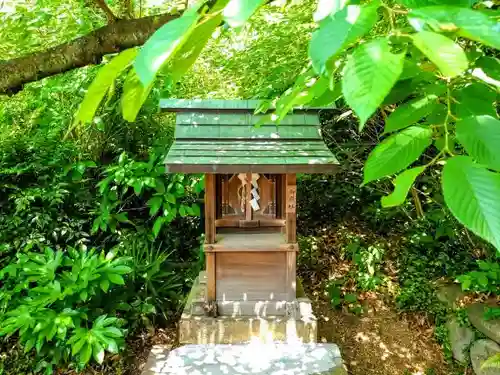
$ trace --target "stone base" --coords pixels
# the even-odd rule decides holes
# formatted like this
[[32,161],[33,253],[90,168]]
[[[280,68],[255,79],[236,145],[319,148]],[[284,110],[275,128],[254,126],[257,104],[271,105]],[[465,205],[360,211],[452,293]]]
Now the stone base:
[[[249,306],[247,302],[233,302],[231,307],[223,310],[221,315],[214,318],[207,315],[205,311],[206,301],[206,285],[204,272],[202,272],[194,283],[180,321],[179,328],[179,340],[181,344],[220,344],[245,343],[254,341],[267,342],[295,342],[314,343],[317,339],[317,328],[316,319],[312,312],[311,302],[305,296],[298,280],[297,283],[297,300],[278,305],[267,302],[254,303],[255,306]],[[247,313],[252,310],[253,316]],[[274,315],[273,312],[281,315]]]
[[143,371],[142,375],[192,375],[196,374],[227,375],[272,375],[281,374],[314,375],[347,375],[339,349],[336,344],[290,344],[278,343],[258,344],[222,345],[189,345],[178,348],[169,353],[166,348],[159,346],[153,348]]

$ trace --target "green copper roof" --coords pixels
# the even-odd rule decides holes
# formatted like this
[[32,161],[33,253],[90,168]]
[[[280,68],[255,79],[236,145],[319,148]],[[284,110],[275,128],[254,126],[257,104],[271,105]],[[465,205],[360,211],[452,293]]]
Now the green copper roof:
[[289,115],[279,125],[269,122],[257,127],[255,126],[265,115],[254,115],[253,111],[260,101],[229,101],[217,100],[213,101],[189,100],[161,100],[161,107],[165,110],[177,112],[175,140],[165,160],[168,172],[203,173],[229,173],[250,171],[264,173],[297,173],[332,172],[339,163],[324,143],[320,133],[320,126],[317,110],[300,111]]

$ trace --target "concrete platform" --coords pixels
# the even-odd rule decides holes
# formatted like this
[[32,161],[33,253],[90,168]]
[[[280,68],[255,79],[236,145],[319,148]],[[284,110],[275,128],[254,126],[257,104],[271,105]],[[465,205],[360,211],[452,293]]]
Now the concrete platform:
[[154,346],[143,371],[142,375],[241,375],[245,374],[252,375],[347,375],[338,346],[334,344],[319,344],[252,343],[240,345],[188,345],[175,349],[170,352],[162,346]]
[[192,289],[180,320],[179,329],[179,340],[181,344],[223,344],[246,343],[256,340],[263,342],[295,342],[314,343],[317,339],[317,328],[316,319],[313,313],[310,301],[305,295],[298,281],[297,286],[297,300],[285,303],[269,301],[250,302],[246,301],[222,302],[218,304],[219,316],[215,317],[207,316],[205,310],[206,302],[206,280],[205,273],[201,272],[193,285]]

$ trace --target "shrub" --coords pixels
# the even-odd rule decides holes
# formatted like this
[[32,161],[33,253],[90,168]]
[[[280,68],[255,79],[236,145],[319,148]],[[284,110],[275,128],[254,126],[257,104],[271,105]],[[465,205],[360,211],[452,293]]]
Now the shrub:
[[125,284],[124,275],[131,272],[130,259],[123,257],[116,257],[112,252],[100,253],[93,249],[89,250],[69,248],[65,251],[46,248],[43,253],[17,253],[17,261],[10,264],[0,271],[0,278],[5,279],[0,296],[0,335],[5,336],[17,335],[26,352],[35,349],[40,364],[45,364],[47,374],[52,372],[53,366],[61,366],[73,360],[80,368],[86,365],[92,357],[101,364],[104,359],[105,351],[116,353],[122,347],[125,331],[122,327],[125,322],[116,316],[109,316],[94,307],[94,302],[114,288]]

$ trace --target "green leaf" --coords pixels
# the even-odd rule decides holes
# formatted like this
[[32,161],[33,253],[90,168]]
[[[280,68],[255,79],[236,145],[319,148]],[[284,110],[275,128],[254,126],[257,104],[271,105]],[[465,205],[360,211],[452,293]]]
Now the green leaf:
[[476,69],[480,69],[488,79],[488,81],[495,81],[491,83],[500,88],[500,60],[494,57],[483,56],[477,60],[476,65]]
[[400,130],[418,122],[420,120],[424,118],[438,107],[437,96],[435,95],[428,95],[422,98],[416,98],[400,106],[393,112],[389,115],[385,123],[384,133],[388,133]]
[[500,195],[500,174],[492,172],[480,165],[474,163],[472,158],[464,156],[455,156],[447,161],[442,174],[442,186],[445,203],[453,214],[459,221],[473,232],[491,243],[498,249],[500,249],[500,201],[498,198]]
[[142,190],[143,186],[144,185],[142,180],[135,180],[132,185],[135,193],[138,197],[140,195]]
[[122,115],[125,120],[129,122],[134,122],[142,106],[146,100],[153,86],[153,82],[146,87],[144,87],[139,78],[134,67],[132,67],[128,74],[124,83],[122,96],[121,99],[121,105]]
[[167,23],[158,29],[146,42],[140,51],[134,63],[135,70],[143,85],[147,88],[154,80],[157,73],[170,58],[171,58],[187,39],[194,28],[199,18],[198,10],[202,3],[200,2],[195,6],[184,12],[182,16]]
[[342,88],[345,99],[360,119],[360,131],[368,119],[376,110],[381,104],[394,85],[397,81],[403,69],[404,57],[404,53],[398,54],[392,54],[390,45],[386,39],[375,39],[356,48],[352,55],[349,57],[343,74],[342,83]]
[[106,293],[109,289],[110,284],[108,280],[104,279],[102,281],[101,279],[100,285],[101,289]]
[[327,88],[325,92],[321,95],[314,98],[308,105],[310,107],[323,107],[332,106],[336,101],[342,97],[342,91],[340,82],[336,82],[333,87]]
[[109,281],[114,284],[120,285],[124,285],[125,283],[123,278],[121,275],[113,273],[108,273],[110,274],[107,274]]
[[129,66],[137,55],[138,51],[135,47],[122,52],[101,68],[92,82],[75,116],[75,124],[91,122],[99,105],[112,84],[119,74]]
[[80,357],[79,355],[80,361],[80,363],[85,364],[87,364],[89,361],[91,357],[92,353],[92,348],[91,346],[87,341],[80,352]]
[[123,337],[123,332],[119,329],[115,327],[107,327],[105,330],[106,336],[115,337]]
[[[73,343],[72,344],[72,355],[74,355],[79,354],[83,347],[86,342],[86,337],[82,337],[78,339],[77,340],[77,341]],[[74,335],[73,337],[75,337]]]
[[85,290],[83,290],[80,294],[80,298],[84,301],[86,301],[88,298],[88,292]]
[[165,200],[170,203],[172,204],[176,204],[176,200],[175,196],[171,193],[166,193],[165,196]]
[[329,80],[322,76],[318,78],[312,69],[311,69],[299,75],[293,87],[286,91],[279,99],[276,103],[276,109],[275,113],[279,117],[273,121],[278,124],[279,124],[294,107],[301,107],[308,104],[315,98],[320,97],[326,93],[334,94],[329,90]]
[[355,294],[346,294],[344,297],[344,301],[347,303],[353,303],[357,302],[357,295]]
[[163,181],[161,179],[157,178],[156,180],[156,184],[155,188],[158,194],[164,194],[166,190]]
[[230,0],[224,9],[223,13],[224,19],[230,26],[236,28],[244,25],[247,21],[255,12],[266,0]]
[[313,33],[308,52],[313,64],[315,71],[319,74],[323,74],[327,69],[332,70],[327,65],[348,46],[354,43],[372,29],[378,18],[377,10],[380,4],[378,0],[365,5],[350,5],[344,8],[332,16],[325,19],[321,24],[320,28]]
[[155,221],[154,225],[153,226],[153,233],[155,237],[157,237],[162,227],[166,220],[166,218],[164,217],[158,217]]
[[420,166],[422,167],[417,167],[407,170],[398,175],[394,181],[395,189],[392,193],[381,198],[382,207],[389,207],[398,206],[404,203],[407,195],[416,178],[425,170],[425,166]]
[[397,2],[409,8],[418,8],[437,5],[454,5],[467,7],[471,6],[479,0],[398,0]]
[[408,16],[411,23],[417,31],[421,31],[426,24],[433,30],[439,32],[455,32],[455,34],[484,44],[493,48],[500,49],[500,38],[498,37],[500,25],[494,16],[494,12],[472,10],[468,8],[453,6],[431,6],[412,10]]
[[414,45],[422,51],[440,70],[445,77],[453,77],[461,74],[468,68],[468,61],[465,53],[460,46],[450,39],[440,34],[427,31],[422,31],[412,35]]
[[148,199],[147,206],[151,207],[150,208],[150,216],[154,216],[159,210],[160,209],[163,202],[163,197],[159,196],[154,196],[154,197],[149,200]]
[[349,0],[318,0],[318,5],[316,10],[313,16],[314,22],[318,22],[324,19],[329,16],[332,16],[339,11],[345,7]]
[[493,169],[500,171],[500,121],[490,116],[476,116],[464,119],[456,123],[456,138],[464,147],[468,154],[480,163],[484,164]]
[[498,354],[493,355],[486,360],[486,361],[482,363],[481,368],[481,369],[494,368],[500,368],[500,353],[496,353]]
[[377,179],[393,174],[397,173],[412,164],[432,142],[432,130],[429,128],[414,126],[403,130],[383,140],[370,154],[365,164],[364,171],[364,184]]
[[105,352],[104,354],[104,349],[100,343],[96,342],[94,342],[93,347],[93,356],[97,363],[102,364],[104,360]]
[[494,104],[496,100],[496,93],[483,84],[479,83],[472,83],[458,91],[454,91],[452,95],[458,103],[454,103],[453,106],[452,111],[457,117],[462,118],[479,115],[488,115],[493,117],[497,117],[496,111],[494,107]]
[[196,26],[189,38],[182,46],[176,54],[168,71],[168,85],[172,85],[178,82],[181,78],[191,67],[195,62],[215,30],[219,26],[222,21],[222,16],[220,13],[203,22],[202,22]]

